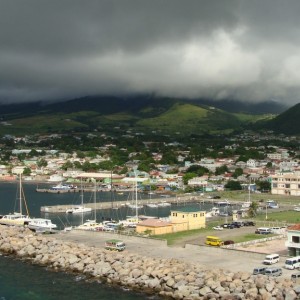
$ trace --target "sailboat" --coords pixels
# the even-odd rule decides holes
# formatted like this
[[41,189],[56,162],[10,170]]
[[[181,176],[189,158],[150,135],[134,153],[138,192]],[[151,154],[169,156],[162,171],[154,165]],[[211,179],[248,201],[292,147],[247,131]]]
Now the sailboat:
[[95,179],[94,196],[94,219],[90,220],[87,220],[80,225],[75,228],[81,230],[95,231],[99,231],[103,230],[103,224],[96,221],[96,194],[97,190],[96,185],[96,181]]
[[[17,212],[11,213],[13,214],[3,215],[0,219],[0,224],[5,225],[10,225],[21,226],[28,225],[31,220],[32,220],[29,216],[29,214],[26,202],[24,197],[23,196],[22,181],[22,177],[20,173],[19,175],[19,211]],[[23,214],[23,201],[24,202],[26,209],[26,213],[28,214]]]
[[88,207],[85,207],[83,204],[83,194],[82,181],[81,183],[81,205],[77,205],[70,208],[66,210],[66,213],[69,214],[77,214],[88,213],[92,211],[92,209]]
[[[48,232],[54,230],[52,229],[56,229],[57,225],[52,223],[53,222],[49,219],[37,218],[30,218],[29,213],[22,186],[22,176],[23,175],[19,174],[19,212],[15,212],[12,214],[4,215],[0,220],[0,224],[5,225],[22,226],[26,226],[30,229],[36,232]],[[23,214],[23,202],[24,202],[27,214]]]
[[118,223],[122,224],[124,227],[128,227],[135,228],[137,223],[139,222],[138,211],[139,208],[142,208],[142,206],[139,206],[137,202],[137,181],[136,179],[135,186],[135,204],[131,204],[131,206],[127,205],[127,206],[133,208],[131,209],[135,209],[135,216],[131,216],[126,218],[126,220],[123,220]]

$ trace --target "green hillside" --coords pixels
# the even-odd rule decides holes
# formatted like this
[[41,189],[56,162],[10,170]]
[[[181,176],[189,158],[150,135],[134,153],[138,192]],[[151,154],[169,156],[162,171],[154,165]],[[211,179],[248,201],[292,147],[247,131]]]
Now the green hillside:
[[255,122],[258,119],[265,118],[261,115],[253,115],[229,113],[217,108],[184,101],[179,99],[144,97],[126,98],[104,97],[88,97],[59,103],[42,104],[40,103],[31,104],[27,107],[22,104],[22,106],[14,105],[0,107],[2,122],[0,126],[0,134],[19,134],[65,132],[76,131],[88,131],[96,129],[107,130],[117,126],[133,127],[137,130],[150,131],[154,130],[169,133],[180,133],[184,134],[199,133],[226,133],[240,128],[246,124]]
[[289,135],[298,135],[300,132],[300,104],[296,104],[296,105],[292,107],[283,113],[279,115],[271,120],[263,124],[262,127],[281,133],[283,133]]

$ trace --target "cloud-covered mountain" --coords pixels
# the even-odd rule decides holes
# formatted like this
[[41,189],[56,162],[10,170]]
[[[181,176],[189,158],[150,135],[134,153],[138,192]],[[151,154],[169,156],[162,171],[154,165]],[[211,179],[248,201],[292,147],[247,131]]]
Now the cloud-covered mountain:
[[54,0],[48,1],[26,0],[1,0],[0,5],[0,102],[5,103],[67,99],[99,94],[120,95],[136,93],[154,93],[162,98],[168,97],[199,98],[219,100],[229,99],[255,103],[272,100],[289,105],[297,104],[300,99],[299,53],[300,39],[300,0],[288,0],[283,3],[281,0],[228,0],[224,1],[214,0],[138,0],[91,0],[87,2],[80,0]]

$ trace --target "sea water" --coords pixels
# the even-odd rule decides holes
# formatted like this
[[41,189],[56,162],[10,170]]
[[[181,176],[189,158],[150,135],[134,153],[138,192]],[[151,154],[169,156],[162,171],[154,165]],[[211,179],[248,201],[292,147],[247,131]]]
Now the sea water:
[[43,267],[37,266],[8,257],[0,256],[0,300],[7,300],[80,300],[84,299],[91,300],[109,300],[118,298],[118,300],[134,300],[151,298],[152,299],[159,299],[155,297],[148,297],[145,295],[131,292],[120,288],[104,285],[99,282],[88,282],[84,276],[80,275],[75,275],[59,272],[54,272]]
[[[75,275],[52,271],[42,267],[8,257],[0,256],[0,300],[21,300],[25,299],[36,300],[58,300],[70,299],[74,300],[85,299],[109,300],[118,298],[118,300],[150,299],[159,299],[152,296],[148,297],[145,295],[132,292],[116,287],[111,287],[98,282],[89,282],[83,275]],[[82,216],[68,216],[65,214],[51,215],[53,214],[43,214],[39,211],[41,206],[46,206],[64,204],[79,204],[80,197],[79,193],[68,193],[60,194],[40,193],[36,192],[36,185],[32,184],[23,184],[24,194],[29,212],[32,217],[45,217],[49,218],[60,227],[67,225],[76,225],[83,221]],[[18,183],[0,183],[0,214],[7,214],[18,210],[19,199]],[[124,219],[127,215],[134,214],[133,210],[128,212],[128,208],[123,207],[119,209],[98,210],[96,216],[98,220],[109,217],[120,219]],[[172,207],[147,208],[147,210],[139,210],[139,213],[149,215],[160,217],[164,217],[169,216],[171,209],[175,209],[173,204]],[[97,196],[98,201],[114,201],[115,205],[119,199],[121,201],[127,200],[128,194],[113,196],[107,192],[99,192]],[[190,205],[195,208],[203,210],[207,208],[198,203],[188,204],[182,203],[175,206],[179,208],[186,205]],[[83,193],[87,202],[92,202],[93,197],[92,193]],[[84,216],[85,219],[89,218],[93,218],[93,213]]]

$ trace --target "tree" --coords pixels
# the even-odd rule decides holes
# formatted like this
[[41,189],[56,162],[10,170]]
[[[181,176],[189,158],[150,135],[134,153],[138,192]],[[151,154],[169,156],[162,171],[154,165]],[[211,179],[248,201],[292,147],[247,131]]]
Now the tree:
[[243,175],[243,169],[241,168],[236,168],[233,174],[233,177],[236,178],[242,175]]
[[37,162],[37,166],[40,167],[46,167],[48,164],[48,162],[43,158],[39,159]]
[[184,184],[188,184],[188,181],[193,178],[198,176],[197,175],[196,173],[187,173],[183,176],[183,180]]
[[249,208],[248,213],[249,216],[251,217],[255,217],[257,213],[258,205],[259,204],[255,201],[252,201]]
[[25,169],[24,167],[23,174],[23,175],[28,176],[31,174],[31,169],[27,167]]
[[73,168],[73,163],[68,160],[68,161],[65,162],[61,167],[61,169],[66,170],[72,168]]
[[227,189],[232,190],[242,190],[242,187],[239,181],[229,180],[225,185],[224,187]]
[[271,189],[271,183],[267,181],[260,181],[256,183],[259,187],[259,188],[261,191],[265,191],[269,192]]
[[228,167],[225,165],[220,166],[222,167],[217,167],[215,173],[215,175],[220,175],[225,173],[228,172]]

